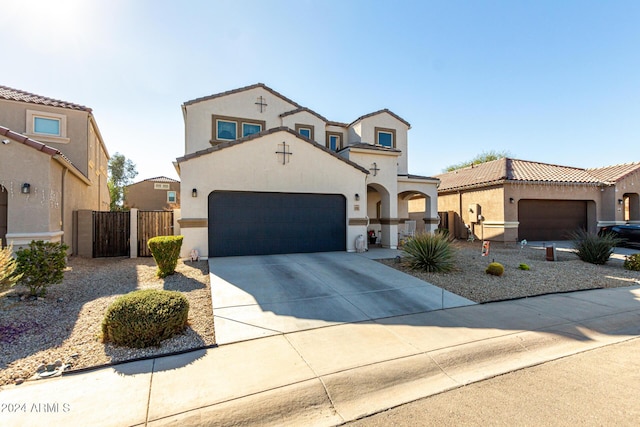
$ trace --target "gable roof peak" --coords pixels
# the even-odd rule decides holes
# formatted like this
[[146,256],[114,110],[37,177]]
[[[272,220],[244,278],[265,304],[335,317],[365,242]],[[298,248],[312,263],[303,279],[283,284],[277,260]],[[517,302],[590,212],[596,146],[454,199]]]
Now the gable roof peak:
[[183,103],[183,107],[186,106],[191,105],[205,101],[235,94],[258,88],[261,88],[265,90],[298,108],[304,108],[294,101],[288,98],[276,91],[272,89],[264,83],[259,82],[251,85],[235,89],[230,90],[223,92],[202,97],[187,101]]
[[385,109],[378,110],[371,113],[369,113],[359,117],[348,125],[351,126],[360,121],[365,119],[376,115],[385,113],[390,115],[396,119],[403,123],[409,128],[411,128],[411,127],[410,123],[387,108],[383,108]]

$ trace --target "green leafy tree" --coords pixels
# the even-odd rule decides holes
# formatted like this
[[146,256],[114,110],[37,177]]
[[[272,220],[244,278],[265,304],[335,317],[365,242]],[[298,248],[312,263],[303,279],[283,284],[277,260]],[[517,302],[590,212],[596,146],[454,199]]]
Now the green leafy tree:
[[475,157],[471,160],[448,166],[443,172],[449,172],[467,167],[484,163],[495,160],[511,156],[508,151],[497,151],[491,150],[489,151],[485,151]]
[[123,210],[125,191],[125,187],[133,182],[133,178],[138,174],[136,166],[132,161],[121,154],[116,152],[110,159],[108,165],[109,174],[108,185],[111,200],[110,205],[110,211],[119,211]]

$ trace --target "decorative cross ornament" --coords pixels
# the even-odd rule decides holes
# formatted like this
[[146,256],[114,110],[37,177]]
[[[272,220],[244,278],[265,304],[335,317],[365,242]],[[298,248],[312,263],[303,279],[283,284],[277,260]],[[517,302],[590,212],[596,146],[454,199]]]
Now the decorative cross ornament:
[[267,100],[261,96],[260,95],[257,99],[257,102],[255,102],[255,105],[257,105],[260,113],[263,113],[266,108],[267,105],[265,101]]
[[375,161],[372,165],[373,167],[368,170],[374,171],[373,172],[373,176],[377,176],[377,172],[380,170],[377,166],[377,164]]
[[282,164],[284,165],[289,162],[290,158],[286,156],[291,156],[292,154],[289,150],[288,152],[289,145],[288,145],[283,141],[281,145],[282,145],[281,151],[276,151],[276,154],[282,154],[283,156],[283,162]]

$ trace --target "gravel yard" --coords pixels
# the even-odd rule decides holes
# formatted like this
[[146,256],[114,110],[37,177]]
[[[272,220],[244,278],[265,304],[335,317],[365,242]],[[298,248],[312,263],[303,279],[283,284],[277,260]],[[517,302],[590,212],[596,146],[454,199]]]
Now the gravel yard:
[[[50,286],[47,297],[40,300],[20,300],[19,295],[27,293],[25,289],[17,287],[0,297],[0,386],[31,378],[40,366],[58,362],[71,365],[70,370],[98,366],[103,364],[197,348],[215,343],[208,265],[207,261],[178,263],[176,274],[160,280],[155,275],[156,266],[152,258],[112,258],[94,259],[70,258],[63,284]],[[604,267],[581,262],[573,253],[559,250],[557,263],[546,261],[543,250],[514,245],[494,244],[488,257],[481,257],[481,243],[457,242],[456,271],[446,274],[432,274],[413,271],[391,259],[379,261],[476,302],[486,302],[575,290],[640,285],[640,273],[624,270],[621,259],[612,259]],[[183,334],[162,342],[160,348],[130,349],[102,343],[99,339],[101,321],[108,305],[120,295],[138,289],[148,288],[183,291],[190,303],[189,326]],[[493,260],[504,264],[505,272],[501,278],[484,274],[485,267]],[[520,263],[528,264],[532,268],[528,271],[517,269]]]
[[[41,300],[19,300],[18,295],[27,293],[26,289],[16,286],[0,300],[0,385],[15,383],[19,379],[27,379],[33,376],[40,365],[54,364],[56,360],[71,364],[71,370],[200,347],[215,343],[208,265],[207,261],[178,263],[175,274],[162,280],[155,276],[156,266],[153,258],[113,258],[87,259],[74,257],[69,260],[63,284],[50,286],[46,298]],[[108,305],[119,296],[134,290],[149,288],[182,291],[190,302],[189,326],[184,333],[162,342],[160,348],[130,349],[100,342],[101,322]]]
[[[392,260],[380,260],[385,264],[417,277],[444,289],[479,303],[561,292],[599,288],[607,288],[640,285],[640,272],[623,269],[623,259],[611,258],[607,264],[599,266],[583,262],[572,252],[561,249],[557,250],[557,262],[545,261],[545,250],[524,246],[521,250],[518,244],[492,243],[489,255],[485,257],[481,256],[482,251],[481,242],[472,242],[454,242],[456,249],[456,271],[447,274],[435,273],[424,273],[412,270]],[[497,277],[485,273],[486,266],[494,260],[506,267],[503,276]],[[527,264],[531,270],[525,271],[518,268],[521,263]]]

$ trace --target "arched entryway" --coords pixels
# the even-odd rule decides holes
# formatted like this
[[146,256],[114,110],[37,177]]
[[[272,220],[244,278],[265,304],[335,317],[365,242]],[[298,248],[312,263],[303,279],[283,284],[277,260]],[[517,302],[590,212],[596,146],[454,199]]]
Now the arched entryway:
[[407,191],[398,194],[398,216],[405,225],[400,225],[400,233],[408,234],[411,228],[406,226],[406,221],[415,221],[416,226],[415,233],[431,232],[433,227],[431,227],[431,216],[432,202],[431,197],[421,192],[415,191]]
[[7,245],[6,239],[6,235],[8,230],[8,194],[7,189],[0,184],[0,245],[3,247]]
[[376,183],[372,183],[367,186],[367,215],[369,219],[368,233],[374,232],[376,239],[376,243],[384,247],[396,248],[398,240],[397,231],[398,227],[397,210],[397,201],[396,196],[392,197],[389,191],[383,185]]
[[624,220],[628,222],[639,223],[640,221],[640,197],[638,193],[625,193],[623,197],[624,211]]

